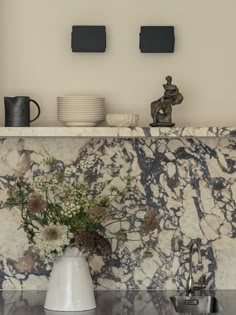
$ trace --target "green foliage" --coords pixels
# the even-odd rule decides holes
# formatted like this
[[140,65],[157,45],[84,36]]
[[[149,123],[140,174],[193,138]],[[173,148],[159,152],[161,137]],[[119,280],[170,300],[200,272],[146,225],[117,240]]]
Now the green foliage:
[[48,158],[44,159],[44,163],[49,166],[55,166],[57,163],[58,162],[54,157],[50,156],[51,157],[46,157]]
[[147,258],[152,258],[153,256],[153,254],[150,250],[146,250],[144,253],[143,257],[144,259]]
[[[65,178],[64,171],[42,175],[35,177],[32,183],[28,183],[24,178],[20,178],[15,186],[9,192],[9,197],[6,204],[10,207],[16,206],[20,208],[22,219],[22,227],[27,234],[30,241],[33,242],[35,236],[41,227],[52,225],[63,225],[68,227],[70,233],[75,234],[80,231],[94,231],[104,233],[104,228],[103,224],[109,217],[109,209],[114,199],[125,196],[129,184],[122,190],[113,186],[109,189],[107,194],[102,193],[106,187],[106,183],[97,187],[101,190],[95,192],[89,187],[87,183],[75,181],[71,183],[69,178]],[[118,240],[127,241],[127,235],[125,231],[121,230],[116,234]],[[57,161],[53,158],[48,158],[45,162],[52,167]]]

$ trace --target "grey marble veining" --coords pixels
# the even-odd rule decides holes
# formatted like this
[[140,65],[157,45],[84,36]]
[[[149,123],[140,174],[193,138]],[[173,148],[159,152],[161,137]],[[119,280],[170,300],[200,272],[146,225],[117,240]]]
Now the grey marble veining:
[[[172,291],[132,291],[128,290],[124,291],[96,291],[95,296],[97,305],[97,309],[85,312],[63,312],[64,315],[104,315],[108,314],[115,315],[139,315],[143,314],[148,315],[176,315],[175,310],[171,303],[170,297],[179,293]],[[0,315],[51,315],[58,314],[58,312],[47,311],[43,309],[46,293],[45,291],[4,291],[0,293]],[[212,291],[207,294],[215,296],[223,308],[221,315],[235,315],[236,302],[235,301],[236,291]]]
[[[17,176],[31,177],[45,171],[42,160],[52,155],[55,159],[53,170],[64,169],[68,176],[83,175],[93,187],[99,182],[110,180],[112,185],[122,186],[124,177],[129,175],[135,178],[133,184],[136,188],[131,195],[127,195],[120,203],[113,206],[109,228],[111,232],[118,232],[121,228],[128,240],[125,242],[112,240],[113,254],[111,260],[96,256],[90,257],[89,262],[95,287],[99,290],[110,289],[128,290],[133,289],[158,289],[163,290],[184,289],[188,275],[188,246],[191,239],[198,238],[202,239],[203,270],[194,270],[196,279],[204,272],[207,277],[207,289],[236,289],[236,214],[236,139],[215,138],[207,139],[187,138],[165,139],[146,138],[140,139],[94,139],[89,141],[85,139],[15,139],[0,140],[0,220],[1,224],[0,235],[0,287],[5,290],[12,289],[46,289],[51,268],[50,262],[43,260],[33,252],[26,238],[24,231],[18,229],[20,222],[20,214],[18,209],[9,209],[5,207],[8,186],[15,182]],[[147,214],[150,220],[145,220]]]

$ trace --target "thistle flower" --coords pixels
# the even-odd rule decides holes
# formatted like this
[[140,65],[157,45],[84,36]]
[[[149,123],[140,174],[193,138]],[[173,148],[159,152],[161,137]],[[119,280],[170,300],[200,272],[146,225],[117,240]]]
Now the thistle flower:
[[90,208],[88,211],[89,216],[96,221],[101,222],[105,220],[107,217],[108,219],[108,213],[107,208],[103,207],[97,207],[93,208]]
[[147,213],[145,217],[145,220],[141,227],[141,233],[146,234],[147,234],[153,231],[158,227],[159,221],[159,217],[157,215],[155,210],[154,209],[150,209]]
[[90,254],[101,254],[106,256],[110,256],[112,252],[111,245],[109,241],[104,237],[98,233],[94,231],[88,231],[84,230],[77,232],[74,236],[75,240],[75,244],[79,249],[79,250],[85,254],[89,255]]
[[28,200],[27,205],[27,209],[30,213],[34,214],[38,214],[45,210],[47,206],[47,202],[39,195],[34,195]]
[[46,256],[54,258],[54,255],[62,255],[63,253],[64,248],[70,244],[71,239],[73,236],[73,234],[69,233],[69,230],[67,226],[59,225],[49,225],[40,228],[39,233],[37,233],[33,240],[37,249],[40,251],[40,255],[44,257]]

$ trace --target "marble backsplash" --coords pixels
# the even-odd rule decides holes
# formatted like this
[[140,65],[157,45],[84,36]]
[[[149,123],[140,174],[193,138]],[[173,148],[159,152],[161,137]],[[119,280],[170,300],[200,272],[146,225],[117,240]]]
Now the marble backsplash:
[[[123,179],[128,173],[135,178],[136,189],[131,198],[125,198],[121,204],[115,204],[112,213],[112,219],[122,218],[121,228],[126,231],[128,241],[122,242],[112,241],[113,255],[111,259],[95,256],[91,257],[89,262],[96,289],[184,289],[188,273],[188,247],[191,239],[201,238],[202,242],[203,268],[194,272],[196,280],[203,272],[207,277],[207,287],[213,289],[236,289],[236,142],[233,138],[191,139],[182,138],[176,139],[156,139],[152,138],[140,139],[60,139],[30,138],[24,139],[0,139],[0,289],[46,289],[51,268],[50,263],[41,259],[31,248],[23,230],[19,228],[21,219],[19,210],[6,208],[4,203],[7,197],[7,189],[19,176],[30,177],[35,176],[46,158],[55,157],[54,168],[65,169],[72,177],[74,173],[83,174],[91,184],[97,181],[111,180],[116,185],[122,185]],[[147,213],[154,216],[156,227],[151,233],[140,233],[140,226]],[[121,227],[115,223],[110,225],[110,229],[115,232]],[[194,255],[194,262],[198,256]]]

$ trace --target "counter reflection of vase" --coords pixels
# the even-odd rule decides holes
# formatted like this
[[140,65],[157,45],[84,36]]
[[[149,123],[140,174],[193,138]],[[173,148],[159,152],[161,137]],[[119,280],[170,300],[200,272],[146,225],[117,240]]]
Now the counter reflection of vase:
[[93,286],[88,264],[85,257],[80,255],[77,249],[66,249],[64,256],[58,257],[54,264],[50,278],[44,307],[48,310],[69,312],[84,311],[91,310],[96,308],[96,302],[95,302]]

